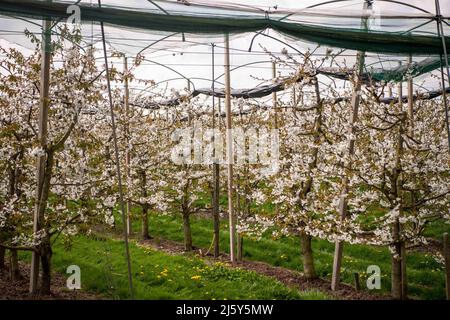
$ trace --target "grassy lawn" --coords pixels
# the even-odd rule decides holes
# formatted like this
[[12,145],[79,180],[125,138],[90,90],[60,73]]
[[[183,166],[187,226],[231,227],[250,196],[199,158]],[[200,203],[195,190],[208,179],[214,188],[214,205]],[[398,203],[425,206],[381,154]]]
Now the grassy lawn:
[[[317,292],[300,292],[295,289],[290,289],[274,279],[260,275],[256,273],[239,269],[232,269],[221,263],[207,263],[192,255],[171,255],[161,252],[137,246],[131,242],[130,247],[135,294],[135,299],[327,299],[324,294]],[[81,278],[83,290],[100,293],[109,298],[122,299],[128,298],[128,286],[123,242],[109,239],[95,239],[91,237],[78,236],[69,250],[58,242],[54,248],[53,264],[54,270],[64,274],[68,265],[78,265],[81,269]],[[26,258],[25,254],[21,257]]]
[[[443,269],[430,255],[410,252],[407,258],[407,273],[409,284],[409,295],[414,298],[425,299],[445,299],[445,283]],[[295,270],[302,271],[300,244],[297,238],[291,237],[274,240],[267,236],[258,241],[248,239],[244,239],[244,257],[248,259],[267,262],[272,265],[279,266]],[[379,265],[382,275],[382,292],[390,292],[390,277],[391,263],[389,250],[385,248],[361,245],[344,245],[344,259],[342,269],[342,278],[345,283],[353,283],[353,272],[361,273],[362,284],[364,288],[366,277],[365,273],[369,265]],[[150,215],[150,235],[177,241],[183,241],[182,223],[180,218],[172,216]],[[313,244],[317,271],[320,277],[331,278],[334,244],[321,240],[314,239]],[[193,242],[195,247],[209,248],[212,240],[212,223],[209,219],[192,217],[192,224]],[[224,220],[221,224],[221,251],[228,252],[229,242],[227,224]],[[447,231],[450,226],[432,225],[427,232],[429,236],[434,236],[438,238],[443,230]],[[134,225],[136,231],[140,230],[140,225],[138,221]]]

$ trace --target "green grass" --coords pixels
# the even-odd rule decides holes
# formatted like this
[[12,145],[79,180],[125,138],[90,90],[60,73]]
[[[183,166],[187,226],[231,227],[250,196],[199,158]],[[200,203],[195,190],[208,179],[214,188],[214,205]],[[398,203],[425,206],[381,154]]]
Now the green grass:
[[[421,299],[445,299],[445,284],[443,268],[436,262],[432,256],[414,252],[409,252],[407,259],[407,272],[409,293],[411,297]],[[365,273],[369,265],[378,265],[381,270],[381,293],[389,293],[390,286],[391,257],[388,248],[360,245],[344,245],[344,258],[342,268],[342,281],[351,284],[353,281],[353,273],[358,272],[361,276],[363,287],[367,276]],[[294,237],[290,237],[274,240],[268,235],[259,240],[244,239],[244,255],[245,259],[267,262],[272,265],[285,267],[293,270],[302,271],[302,267],[299,240]],[[183,236],[181,219],[176,216],[151,215],[149,223],[151,235],[176,241],[183,241]],[[334,248],[334,244],[322,240],[314,239],[313,242],[316,270],[321,277],[330,278],[332,267]],[[193,243],[195,247],[209,248],[212,240],[212,222],[208,219],[192,217],[192,225]],[[228,252],[229,246],[228,230],[226,221],[222,221],[221,226],[220,239],[221,251]],[[434,226],[429,232],[433,235],[437,236],[446,228],[441,226]],[[140,226],[138,221],[134,225],[135,230],[139,230]]]
[[450,224],[446,224],[441,222],[442,221],[434,221],[427,225],[427,226],[424,232],[425,237],[429,237],[437,240],[442,241],[444,232],[445,233],[449,233],[450,235]]
[[[162,252],[136,246],[136,244],[130,243],[130,251],[132,262],[133,280],[136,299],[327,299],[326,295],[315,291],[303,292],[287,287],[274,279],[246,270],[230,268],[222,263],[215,263],[202,260],[192,255],[170,255]],[[54,248],[53,263],[54,270],[64,273],[69,265],[78,265],[81,269],[81,278],[83,290],[99,293],[109,298],[124,299],[129,297],[124,248],[123,242],[105,238],[98,238],[78,236],[69,250],[58,241]]]

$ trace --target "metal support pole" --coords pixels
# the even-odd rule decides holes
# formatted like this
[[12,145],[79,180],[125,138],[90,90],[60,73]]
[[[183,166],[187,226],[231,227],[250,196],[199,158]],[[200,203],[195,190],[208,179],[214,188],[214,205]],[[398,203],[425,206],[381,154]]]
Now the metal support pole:
[[230,242],[230,259],[233,264],[236,260],[235,252],[236,254],[236,220],[233,205],[234,194],[233,185],[233,159],[234,161],[233,146],[232,127],[231,100],[230,69],[229,40],[229,35],[227,32],[225,35],[225,98],[226,120],[227,153],[228,181],[228,198],[229,220]]

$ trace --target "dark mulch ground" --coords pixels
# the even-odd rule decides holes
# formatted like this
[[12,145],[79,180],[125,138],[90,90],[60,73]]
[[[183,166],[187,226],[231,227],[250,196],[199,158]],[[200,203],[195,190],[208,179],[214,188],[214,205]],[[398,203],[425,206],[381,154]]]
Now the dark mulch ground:
[[[274,278],[288,286],[297,288],[300,290],[317,290],[323,292],[336,299],[351,300],[386,300],[391,298],[386,295],[374,294],[364,291],[357,291],[352,287],[342,283],[338,291],[332,291],[330,281],[322,279],[307,280],[301,273],[285,268],[272,266],[263,262],[245,260],[237,263],[233,266],[259,273]],[[172,254],[179,254],[184,252],[184,248],[182,244],[177,242],[158,238],[138,242],[139,245],[163,251]],[[214,259],[211,254],[205,252],[201,249],[195,248],[195,252],[203,258],[211,260]],[[217,260],[223,262],[229,262],[230,258],[228,254],[222,253]]]
[[52,273],[52,295],[35,297],[31,296],[28,291],[29,287],[29,265],[24,263],[20,262],[20,268],[22,279],[17,281],[12,281],[9,274],[8,265],[6,265],[7,269],[0,270],[0,300],[92,300],[103,299],[101,296],[78,290],[71,291],[66,288],[66,278],[64,275],[57,273]]

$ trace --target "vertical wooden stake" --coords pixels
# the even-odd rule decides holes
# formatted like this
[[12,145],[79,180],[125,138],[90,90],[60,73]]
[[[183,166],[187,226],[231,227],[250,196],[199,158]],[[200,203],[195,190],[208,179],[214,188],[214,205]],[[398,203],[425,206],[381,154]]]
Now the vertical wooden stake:
[[[43,30],[44,30],[42,42],[40,85],[39,125],[38,136],[39,143],[41,148],[44,149],[47,147],[48,123],[49,94],[50,84],[51,45],[51,21],[46,19],[43,23]],[[37,175],[36,202],[33,223],[33,232],[36,233],[41,230],[44,218],[40,212],[41,202],[42,187],[44,181],[45,173],[46,155],[39,157],[37,161]],[[37,291],[39,272],[40,255],[38,253],[33,251],[32,256],[30,274],[30,281],[29,292],[36,295]]]
[[[355,152],[354,148],[355,142],[354,138],[355,130],[354,124],[356,123],[358,116],[361,92],[361,76],[364,70],[365,56],[365,52],[360,51],[357,55],[357,60],[355,74],[355,85],[354,85],[351,103],[351,113],[349,123],[349,136],[353,138],[348,139],[348,154],[350,159],[346,166],[350,171],[352,166],[352,161],[351,159]],[[340,282],[340,274],[343,251],[343,241],[335,241],[335,250],[334,255],[331,288],[334,291],[338,289]],[[349,181],[347,172],[345,174],[342,183],[341,197],[339,203],[339,211],[340,219],[345,219],[348,211],[347,203],[348,185]],[[363,18],[361,22],[362,29],[368,30],[367,18]],[[363,4],[365,10],[372,8],[372,2],[367,1]]]
[[[277,98],[277,93],[274,91],[272,94],[273,105],[274,113],[274,129],[278,129],[279,125],[278,124],[278,117]],[[274,83],[275,81],[277,76],[276,73],[276,64],[274,60],[272,63],[272,76]],[[278,215],[278,209],[279,211],[278,204],[279,203],[276,203],[275,206],[275,215]]]
[[[129,120],[129,90],[128,67],[128,60],[126,56],[124,58],[124,88],[125,92],[124,99],[125,110],[127,119],[125,125],[125,138],[127,147],[126,152],[125,167],[126,172],[127,190],[128,195],[129,191],[131,182],[131,166],[130,168],[131,161],[131,157],[129,149],[129,145],[130,131],[128,120]],[[127,231],[128,235],[131,235],[133,231],[132,230],[131,207],[131,202],[127,199],[126,205]]]
[[[110,78],[110,73],[108,63],[108,59],[106,42],[104,28],[104,23],[100,22],[102,41],[104,64],[105,62],[106,80],[108,92],[109,109],[111,117],[111,121],[115,163],[118,186],[120,209],[123,226],[123,230],[125,249],[125,256],[127,264],[127,268],[129,289],[131,299],[134,299],[134,292],[132,278],[131,256],[130,255],[128,234],[126,228],[126,216],[124,198],[123,191],[122,176],[120,164],[120,160],[117,133],[116,120],[114,110],[114,106]],[[98,0],[98,6],[101,7],[101,0]]]
[[[410,133],[411,135],[414,127],[414,111],[413,82],[413,78],[409,77],[407,81],[408,91],[408,115],[409,123]],[[412,55],[409,55],[408,60],[408,66],[410,67],[412,63]]]
[[[403,104],[403,84],[401,80],[398,84],[398,100],[400,104]],[[399,62],[399,66],[403,65],[402,64],[400,60]]]
[[[356,74],[355,85],[352,96],[351,109],[352,107],[350,118],[349,136],[354,136],[355,132],[354,124],[357,121],[359,109],[361,84],[360,77],[363,71],[365,56],[365,52],[358,52],[358,71]],[[331,287],[333,291],[339,287],[340,279],[340,271],[341,267],[344,243],[341,241],[335,241],[335,248],[333,264],[333,269]],[[340,219],[345,219],[348,211],[347,203],[348,185],[349,181],[347,172],[345,174],[342,183],[342,189],[339,204],[339,213]],[[355,152],[355,139],[351,138],[348,142],[348,153],[351,159]],[[346,167],[351,171],[352,161],[349,160]]]
[[355,272],[354,275],[355,290],[358,291],[360,291],[361,287],[360,286],[360,278],[359,273]]
[[[212,87],[213,91],[212,102],[212,128],[214,133],[213,138],[213,186],[212,209],[213,220],[214,246],[214,256],[215,258],[219,257],[220,251],[220,216],[219,209],[220,187],[220,174],[219,159],[222,158],[217,155],[215,136],[216,122],[215,89],[215,46],[216,45],[212,44]],[[220,98],[219,101],[219,110],[218,115],[219,129],[221,116],[220,111]]]
[[[277,93],[274,91],[272,94],[273,105],[274,113],[274,128],[277,129],[278,127],[278,117],[277,98]],[[273,60],[272,65],[272,76],[274,82],[277,76],[276,73],[276,64]]]
[[230,241],[230,259],[233,264],[236,260],[235,252],[236,254],[236,220],[233,205],[234,194],[233,185],[233,164],[234,160],[233,147],[232,126],[231,109],[231,95],[230,72],[229,40],[229,35],[227,32],[225,35],[225,98],[226,120],[227,153],[228,181],[228,199],[229,219]]

